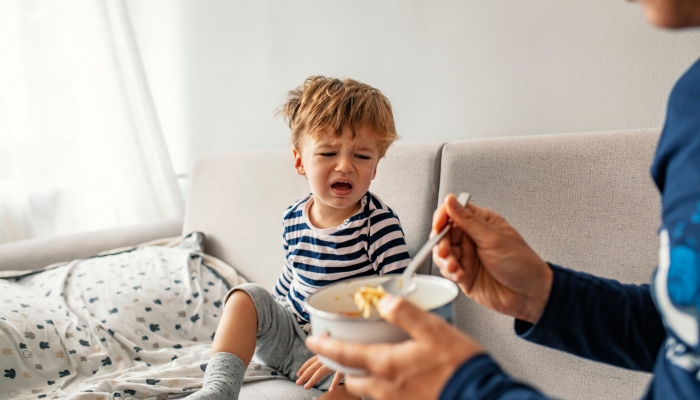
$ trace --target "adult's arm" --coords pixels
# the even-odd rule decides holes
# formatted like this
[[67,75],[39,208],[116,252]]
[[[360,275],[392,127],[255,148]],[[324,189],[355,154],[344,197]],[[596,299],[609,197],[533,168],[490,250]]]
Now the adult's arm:
[[514,380],[509,376],[486,354],[481,354],[470,359],[461,365],[455,372],[445,386],[438,400],[496,399],[503,400],[525,400],[546,399],[547,397],[533,388],[523,383]]
[[[656,356],[665,336],[663,325],[650,296],[648,285],[623,285],[616,281],[602,278],[552,265],[553,280],[549,299],[539,321],[535,324],[516,319],[515,326],[516,333],[526,340],[590,359],[634,370],[652,371]],[[487,354],[481,354],[466,361],[458,368],[447,383],[439,400],[453,400],[490,398],[509,399],[538,399],[546,397],[529,386],[510,378]]]
[[659,313],[655,307],[647,285],[639,285],[622,284],[614,280],[602,278],[552,265],[553,281],[549,299],[539,320],[535,325],[516,318],[515,331],[523,339],[593,360],[629,369],[651,372],[659,349],[666,335]]
[[700,59],[677,82],[669,99],[666,122],[657,149],[651,173],[661,193],[663,225],[659,268],[652,287],[661,313],[665,316],[667,325],[680,339],[698,350],[700,341],[697,328],[691,328],[697,323],[700,306]]

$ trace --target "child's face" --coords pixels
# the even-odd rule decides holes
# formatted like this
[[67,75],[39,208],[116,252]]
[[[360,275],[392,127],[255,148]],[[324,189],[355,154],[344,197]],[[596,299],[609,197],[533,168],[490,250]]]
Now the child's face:
[[354,139],[348,126],[343,128],[341,137],[335,137],[328,133],[322,134],[316,142],[310,135],[303,134],[300,141],[300,148],[293,149],[295,160],[295,167],[298,173],[307,177],[317,205],[330,212],[334,210],[346,212],[355,207],[367,191],[374,176],[380,156],[374,130],[367,126],[357,127]]

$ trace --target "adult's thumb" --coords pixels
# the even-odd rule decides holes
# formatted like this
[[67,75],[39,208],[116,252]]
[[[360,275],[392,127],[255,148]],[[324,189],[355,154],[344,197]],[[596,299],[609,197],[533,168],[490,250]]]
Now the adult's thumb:
[[477,211],[486,211],[474,205],[462,206],[453,195],[449,195],[445,200],[446,205],[445,209],[452,222],[469,236],[477,245],[485,238],[493,233],[492,227],[478,216]]
[[385,294],[378,304],[378,310],[381,316],[389,322],[401,328],[409,334],[413,339],[426,339],[433,338],[448,324],[436,315],[421,309],[409,301],[402,297]]

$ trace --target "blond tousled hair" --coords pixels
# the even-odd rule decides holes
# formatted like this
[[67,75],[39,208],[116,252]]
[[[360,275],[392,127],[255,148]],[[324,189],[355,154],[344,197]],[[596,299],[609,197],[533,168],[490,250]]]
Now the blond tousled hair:
[[375,130],[380,157],[383,157],[387,149],[398,137],[395,127],[391,105],[389,101],[379,90],[368,85],[348,78],[343,79],[329,78],[321,76],[311,76],[305,80],[302,85],[288,92],[286,101],[281,107],[277,114],[282,114],[291,131],[291,144],[298,149],[301,135],[305,134],[309,135],[316,140],[329,129],[334,136],[339,137],[342,133],[343,127],[347,126],[352,130],[353,139],[356,134],[355,129],[367,125]]

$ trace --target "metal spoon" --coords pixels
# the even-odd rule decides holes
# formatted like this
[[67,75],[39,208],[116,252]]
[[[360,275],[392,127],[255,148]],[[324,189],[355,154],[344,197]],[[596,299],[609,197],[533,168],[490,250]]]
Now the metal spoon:
[[[425,244],[415,256],[404,271],[400,276],[392,275],[390,279],[385,282],[381,285],[385,291],[391,294],[399,296],[406,297],[416,289],[417,285],[412,281],[412,277],[417,269],[422,265],[432,252],[432,248],[447,234],[452,224],[449,220],[444,228],[436,235],[428,240]],[[458,202],[463,206],[467,206],[471,194],[463,192],[458,196]]]

